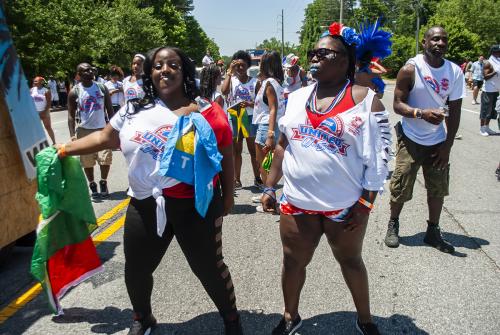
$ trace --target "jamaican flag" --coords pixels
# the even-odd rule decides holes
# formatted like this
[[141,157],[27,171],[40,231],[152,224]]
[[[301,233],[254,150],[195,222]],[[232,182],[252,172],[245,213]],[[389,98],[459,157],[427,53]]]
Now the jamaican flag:
[[240,131],[244,138],[249,137],[250,126],[251,126],[247,112],[245,107],[241,106],[241,103],[237,103],[227,109],[228,113],[230,114],[233,128],[233,137],[238,139]]

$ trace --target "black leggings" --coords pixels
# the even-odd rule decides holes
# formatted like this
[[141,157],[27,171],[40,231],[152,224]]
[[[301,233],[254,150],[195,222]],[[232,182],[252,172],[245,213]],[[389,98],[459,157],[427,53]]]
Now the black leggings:
[[222,249],[222,218],[223,206],[220,194],[215,193],[205,218],[201,217],[196,211],[193,199],[166,198],[167,226],[162,237],[157,236],[156,223],[156,203],[153,197],[142,200],[132,198],[127,211],[124,231],[125,281],[127,289],[134,311],[139,318],[148,316],[151,312],[151,296],[153,285],[153,273],[159,264],[173,237],[175,236],[193,272],[197,276],[224,319],[236,312],[236,301],[233,285],[229,271],[223,260]]

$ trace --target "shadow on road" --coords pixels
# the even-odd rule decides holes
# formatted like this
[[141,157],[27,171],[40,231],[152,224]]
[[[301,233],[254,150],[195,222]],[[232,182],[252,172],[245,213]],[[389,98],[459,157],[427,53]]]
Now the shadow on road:
[[256,207],[258,204],[253,205],[247,204],[235,204],[231,212],[231,214],[252,214],[256,213]]
[[[93,333],[104,334],[114,334],[130,327],[133,312],[129,309],[121,310],[115,307],[107,307],[103,310],[97,310],[81,308],[74,308],[66,309],[63,316],[54,317],[53,321],[57,323],[77,323],[86,322],[93,325],[90,329]],[[303,321],[303,325],[297,334],[304,335],[320,335],[324,334],[347,335],[355,334],[356,312],[341,311],[332,313],[318,315]],[[223,323],[218,313],[210,312],[196,317],[188,321],[180,323],[159,323],[152,335],[170,334],[183,335],[208,335],[223,334]],[[274,313],[266,314],[259,310],[253,311],[240,311],[245,334],[252,335],[268,335],[281,318],[281,314]],[[413,319],[405,315],[395,314],[388,318],[374,316],[374,320],[382,334],[398,334],[429,335],[426,331],[416,326]]]
[[90,330],[92,333],[103,334],[114,334],[129,328],[130,327],[133,313],[131,309],[126,309],[122,310],[115,307],[107,307],[102,310],[100,309],[74,308],[64,309],[64,315],[52,317],[52,321],[56,323],[80,323],[84,322],[92,324]]
[[[476,237],[470,237],[465,235],[455,234],[456,233],[443,232],[442,234],[444,238],[450,242],[453,246],[458,247],[476,250],[481,248],[481,246],[490,244],[489,241]],[[400,236],[400,243],[403,245],[412,247],[427,246],[423,241],[425,234],[424,232],[421,232],[411,236]],[[454,255],[461,257],[465,257],[468,255],[456,251]]]

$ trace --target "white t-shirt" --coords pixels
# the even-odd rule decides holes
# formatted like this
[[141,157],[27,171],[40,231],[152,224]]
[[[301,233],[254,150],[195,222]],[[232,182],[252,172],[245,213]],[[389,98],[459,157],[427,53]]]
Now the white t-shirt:
[[293,92],[301,88],[302,86],[302,81],[300,76],[301,72],[301,70],[300,69],[295,77],[291,77],[285,76],[285,83],[283,84],[284,90],[285,93],[288,94]]
[[[446,100],[453,101],[464,98],[466,93],[464,76],[459,66],[447,60],[444,63],[440,68],[433,68],[426,63],[421,54],[412,59],[417,65],[415,72],[415,81],[414,86],[410,92],[408,98],[408,105],[415,108],[426,109],[435,109],[445,106]],[[444,121],[438,125],[434,125],[422,119],[410,118],[402,117],[402,125],[404,134],[413,141],[422,145],[429,146],[437,144],[446,140],[446,130]],[[435,98],[431,95],[435,93]]]
[[269,107],[264,101],[264,96],[267,83],[270,83],[274,89],[276,94],[278,104],[276,121],[278,121],[283,115],[285,111],[284,96],[284,92],[283,88],[276,79],[272,78],[268,78],[262,82],[262,84],[255,98],[255,102],[252,121],[253,124],[269,124]]
[[203,66],[207,66],[214,63],[213,58],[211,56],[207,55],[205,55],[202,60],[202,64]]
[[120,144],[121,150],[125,157],[128,167],[128,176],[129,184],[128,195],[141,200],[151,196],[155,188],[159,190],[171,187],[181,182],[177,180],[169,177],[161,176],[157,173],[160,165],[160,160],[168,135],[177,121],[178,116],[165,106],[160,100],[156,100],[155,107],[142,109],[136,114],[130,115],[126,115],[127,108],[134,108],[129,104],[124,106],[110,119],[110,125],[119,132]]
[[106,124],[105,113],[105,99],[103,94],[97,84],[94,81],[90,87],[84,87],[81,82],[77,85],[78,89],[77,106],[77,119],[79,127],[87,129],[100,129],[104,128]]
[[123,85],[120,81],[114,82],[110,81],[105,82],[105,85],[108,89],[110,93],[114,90],[120,90],[120,91],[112,95],[111,96],[112,105],[118,105],[122,106],[124,104],[124,100]]
[[[230,106],[234,106],[236,103],[244,101],[250,102],[254,102],[255,98],[255,87],[257,82],[256,78],[249,77],[249,80],[245,83],[241,83],[239,79],[235,76],[231,76],[231,90],[229,98],[229,102]],[[246,107],[247,115],[253,115],[253,107]]]
[[46,109],[47,105],[46,93],[48,92],[48,89],[43,87],[40,88],[36,87],[32,87],[30,90],[31,96],[33,99],[36,109],[39,113],[44,111]]
[[496,72],[494,76],[484,82],[483,89],[484,92],[499,92],[500,90],[500,59],[495,58],[493,55],[489,57],[488,61],[493,68],[495,72]]
[[142,90],[143,83],[142,79],[137,80],[134,82],[130,82],[131,76],[127,76],[123,81],[123,88],[125,97],[125,101],[128,101],[132,99],[136,99],[136,98],[140,99],[144,98],[145,94],[143,88]]
[[48,85],[50,89],[51,95],[52,102],[53,101],[58,101],[59,99],[57,87],[57,83],[55,80],[51,79],[48,81]]
[[290,94],[285,115],[279,120],[279,129],[286,137],[289,143],[285,151],[282,166],[284,181],[283,193],[292,205],[305,210],[326,211],[344,209],[353,205],[360,197],[363,189],[378,191],[382,189],[388,173],[387,163],[390,159],[391,130],[388,120],[389,115],[387,111],[371,112],[372,102],[376,92],[369,90],[364,100],[350,109],[326,119],[316,128],[311,125],[305,109],[306,103],[316,85],[312,85],[300,89]]

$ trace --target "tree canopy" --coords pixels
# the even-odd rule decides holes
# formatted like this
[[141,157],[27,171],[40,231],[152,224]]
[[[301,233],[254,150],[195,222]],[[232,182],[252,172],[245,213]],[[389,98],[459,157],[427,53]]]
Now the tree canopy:
[[10,28],[14,42],[25,72],[28,77],[51,74],[60,77],[69,77],[74,73],[77,63],[90,62],[97,67],[106,69],[111,65],[121,66],[125,71],[129,70],[131,58],[134,53],[147,51],[152,48],[164,45],[180,47],[196,62],[200,63],[207,48],[218,58],[219,49],[215,42],[207,36],[194,17],[189,14],[194,8],[192,0],[111,0],[3,0],[7,21]]
[[[369,21],[373,23],[377,17],[381,19],[385,29],[393,32],[393,54],[384,61],[384,65],[390,70],[389,75],[395,75],[407,59],[415,55],[415,44],[416,14],[418,9],[420,23],[419,46],[421,50],[421,42],[424,32],[430,27],[436,25],[443,26],[449,34],[449,50],[446,58],[461,64],[465,58],[474,59],[481,54],[487,55],[490,46],[500,42],[500,7],[497,0],[361,0],[357,2],[349,0],[344,2],[344,23],[357,29],[361,22]],[[301,30],[299,51],[301,58],[301,63],[305,65],[305,53],[312,48],[321,34],[331,22],[339,20],[340,14],[339,0],[315,0],[306,7],[303,24]]]

